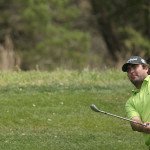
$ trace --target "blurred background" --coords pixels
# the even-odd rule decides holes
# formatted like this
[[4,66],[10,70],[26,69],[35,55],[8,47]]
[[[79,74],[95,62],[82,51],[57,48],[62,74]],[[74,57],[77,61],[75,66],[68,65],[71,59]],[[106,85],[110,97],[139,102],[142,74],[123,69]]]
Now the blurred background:
[[74,69],[92,68],[102,69],[108,67],[114,67],[119,68],[126,59],[131,55],[139,55],[147,59],[149,58],[150,54],[150,0],[114,0],[40,0],[0,0],[0,70],[53,70],[57,68]]

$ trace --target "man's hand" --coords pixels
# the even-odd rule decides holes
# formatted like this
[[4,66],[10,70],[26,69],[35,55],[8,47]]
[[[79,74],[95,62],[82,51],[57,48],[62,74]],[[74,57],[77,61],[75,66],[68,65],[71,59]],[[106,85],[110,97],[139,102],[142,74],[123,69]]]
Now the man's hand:
[[150,122],[145,122],[144,125],[145,125],[144,129],[144,133],[150,134]]
[[[131,126],[134,131],[143,132],[143,133],[150,134],[150,122],[146,122],[142,124],[144,125],[141,125],[134,123],[131,122]],[[137,116],[135,117],[133,117],[132,120],[139,123],[142,123],[141,118]]]

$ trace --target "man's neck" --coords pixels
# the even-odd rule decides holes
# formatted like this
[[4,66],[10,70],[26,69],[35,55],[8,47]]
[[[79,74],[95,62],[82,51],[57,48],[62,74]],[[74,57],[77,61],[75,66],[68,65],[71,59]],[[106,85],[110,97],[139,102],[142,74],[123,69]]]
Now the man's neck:
[[138,89],[140,89],[142,85],[143,81],[142,83],[140,83],[134,86]]
[[139,89],[141,88],[143,81],[138,81],[140,82],[135,82],[133,83],[136,88]]
[[146,77],[142,79],[144,80],[139,81],[133,83],[136,88],[139,89],[140,89],[142,85],[145,78],[148,76],[144,76]]

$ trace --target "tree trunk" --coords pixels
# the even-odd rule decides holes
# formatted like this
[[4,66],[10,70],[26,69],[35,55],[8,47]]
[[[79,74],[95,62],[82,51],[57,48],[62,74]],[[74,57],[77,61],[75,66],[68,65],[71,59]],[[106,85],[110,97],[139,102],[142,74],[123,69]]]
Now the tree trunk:
[[150,1],[148,0],[146,0],[145,3],[145,8],[144,6],[145,10],[145,33],[149,39],[150,37]]
[[110,17],[106,8],[101,5],[99,1],[95,0],[91,0],[91,4],[93,8],[93,12],[96,17],[98,23],[99,29],[99,30],[101,33],[106,43],[108,52],[109,53],[111,57],[113,62],[117,63],[119,60],[119,55],[122,54],[122,50],[124,49],[124,45],[121,44],[119,38],[119,37],[116,32],[116,27],[113,22],[110,18]]
[[7,35],[6,34],[5,39],[3,46],[1,43],[0,46],[0,70],[12,70],[16,69],[17,66],[17,69],[20,65],[20,61],[19,57],[16,57],[13,46],[13,43],[9,35]]

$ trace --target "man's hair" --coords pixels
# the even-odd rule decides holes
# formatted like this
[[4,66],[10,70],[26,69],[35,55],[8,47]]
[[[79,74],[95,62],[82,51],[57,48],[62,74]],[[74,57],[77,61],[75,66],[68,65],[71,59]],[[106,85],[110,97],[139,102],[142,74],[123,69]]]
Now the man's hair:
[[148,65],[149,70],[148,71],[148,75],[150,75],[150,59],[149,57],[146,61]]
[[147,64],[150,64],[150,58],[149,58],[146,60]]

